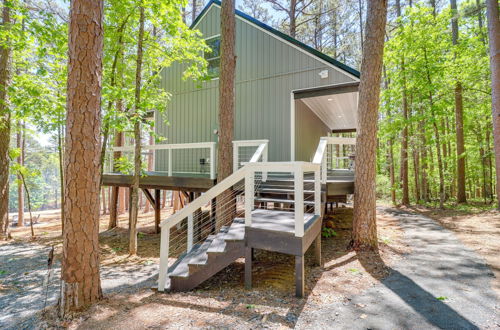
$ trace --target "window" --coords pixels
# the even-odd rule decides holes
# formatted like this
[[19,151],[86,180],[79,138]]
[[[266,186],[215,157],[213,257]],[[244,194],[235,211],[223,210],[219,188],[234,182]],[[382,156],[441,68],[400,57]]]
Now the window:
[[204,53],[204,57],[208,63],[208,75],[213,78],[218,77],[220,72],[220,47],[221,41],[220,36],[216,36],[205,40],[205,41],[208,46],[213,51]]

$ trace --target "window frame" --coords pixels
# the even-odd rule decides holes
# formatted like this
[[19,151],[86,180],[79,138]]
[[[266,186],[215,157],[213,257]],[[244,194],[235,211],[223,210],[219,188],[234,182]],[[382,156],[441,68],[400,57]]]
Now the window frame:
[[[219,79],[220,73],[220,60],[221,56],[220,55],[220,48],[219,51],[219,55],[215,57],[207,58],[206,59],[205,55],[210,55],[210,54],[203,52],[203,56],[205,60],[209,63],[211,61],[219,59],[219,69],[217,75],[211,78],[211,80],[215,80]],[[209,40],[218,38],[221,39],[221,34],[217,34],[209,37],[205,38],[204,39],[205,42],[209,41]]]

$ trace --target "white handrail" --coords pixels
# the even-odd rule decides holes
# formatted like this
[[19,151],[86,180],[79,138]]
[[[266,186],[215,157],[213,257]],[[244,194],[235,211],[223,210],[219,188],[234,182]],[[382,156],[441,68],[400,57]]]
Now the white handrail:
[[[216,176],[215,158],[216,142],[199,142],[197,143],[190,143],[170,144],[166,144],[144,145],[141,148],[144,150],[168,150],[168,164],[167,172],[170,177],[173,173],[173,161],[172,163],[173,155],[173,150],[188,149],[210,149],[210,179],[214,180]],[[121,151],[122,152],[130,152],[134,151],[134,146],[121,146],[119,147],[112,147],[111,150],[113,152]],[[111,164],[111,169],[113,168],[113,164]]]
[[[239,147],[256,147],[258,148],[249,161],[250,162],[254,161],[256,162],[262,157],[263,162],[268,162],[268,148],[269,140],[265,139],[260,140],[239,140],[233,141],[233,172],[237,171],[239,167],[240,163],[239,157],[240,153]],[[242,165],[246,164],[242,161]]]
[[[337,145],[341,146],[346,145],[356,145],[356,138],[334,137],[321,137],[315,154],[313,158],[313,164],[321,164],[321,181],[324,185],[327,181],[327,156],[326,158],[327,150],[327,145]],[[338,161],[342,159],[350,159],[350,157],[336,157],[338,167]]]
[[220,194],[234,185],[240,181],[245,178],[246,169],[247,168],[243,167],[226,178],[216,185],[188,204],[183,208],[160,223],[160,227],[168,229],[174,226],[194,212],[205,205]]

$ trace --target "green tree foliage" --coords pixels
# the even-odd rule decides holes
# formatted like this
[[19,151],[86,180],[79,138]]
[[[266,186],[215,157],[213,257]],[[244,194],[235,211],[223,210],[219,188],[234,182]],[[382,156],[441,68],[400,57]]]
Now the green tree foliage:
[[[456,181],[456,155],[454,117],[454,83],[458,78],[464,85],[464,118],[466,150],[466,172],[468,195],[473,198],[491,199],[491,122],[489,118],[490,109],[489,72],[487,49],[484,40],[485,29],[478,24],[478,12],[482,15],[482,9],[474,8],[474,15],[468,14],[474,3],[464,3],[460,9],[460,36],[458,45],[452,45],[450,21],[452,16],[449,10],[443,10],[434,16],[433,9],[418,3],[412,8],[407,8],[393,30],[386,45],[385,56],[386,87],[383,92],[379,140],[384,141],[394,138],[396,148],[401,148],[399,137],[405,124],[409,129],[410,194],[414,202],[423,201],[439,200],[440,174],[444,185],[445,200],[454,198]],[[408,90],[409,116],[406,122],[402,116],[403,88]],[[387,157],[379,157],[379,174],[388,176]],[[440,155],[442,159],[441,174],[438,159]],[[400,62],[404,56],[405,65],[404,71]],[[382,149],[389,144],[381,142]],[[381,150],[382,155],[387,154],[388,150]],[[380,178],[380,182],[388,181]]]

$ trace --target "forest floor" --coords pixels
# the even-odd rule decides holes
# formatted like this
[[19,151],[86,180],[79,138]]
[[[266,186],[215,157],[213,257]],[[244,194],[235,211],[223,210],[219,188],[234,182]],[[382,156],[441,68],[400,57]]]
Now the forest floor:
[[[308,305],[347,301],[349,297],[377,284],[380,280],[388,275],[388,267],[409,251],[403,240],[403,234],[397,219],[384,212],[378,214],[380,245],[380,258],[362,257],[348,249],[352,228],[352,208],[338,208],[333,215],[325,219],[325,223],[334,228],[338,236],[322,239],[323,267],[313,267],[314,261],[312,250],[306,256],[306,299],[294,298],[294,268],[293,257],[263,251],[257,252],[254,264],[255,278],[259,278],[252,291],[245,291],[243,283],[244,260],[238,260],[192,292],[169,294],[154,293],[150,288],[156,283],[156,278],[159,249],[159,235],[154,233],[153,214],[142,214],[139,221],[138,256],[130,257],[128,252],[127,216],[121,217],[118,228],[106,231],[108,216],[102,216],[100,237],[101,255],[101,276],[105,300],[95,306],[88,312],[77,316],[70,322],[49,325],[93,328],[98,325],[103,328],[135,325],[118,324],[125,315],[137,314],[141,328],[154,324],[168,326],[177,321],[176,326],[188,326],[203,327],[220,324],[238,324],[242,319],[249,328],[264,321],[292,327],[301,313]],[[44,279],[46,275],[46,257],[51,245],[55,247],[56,259],[60,260],[61,247],[60,222],[57,212],[44,212],[35,228],[36,239],[31,241],[29,227],[13,228],[12,233],[14,242],[0,243],[0,262],[3,271],[0,275],[0,307],[4,312],[0,319],[0,328],[22,324],[27,329],[39,321],[33,314],[44,307]],[[58,291],[59,263],[57,261],[50,285],[47,306],[57,301]],[[359,260],[371,260],[362,264]]]
[[[36,326],[82,328],[102,328],[195,327],[282,328],[295,326],[301,328],[326,326],[351,327],[354,321],[359,328],[397,328],[411,326],[430,328],[459,326],[467,328],[500,326],[493,314],[498,314],[498,300],[491,293],[491,286],[498,288],[500,276],[495,277],[473,249],[483,257],[494,271],[498,272],[498,260],[492,251],[499,251],[498,231],[500,227],[499,212],[441,211],[430,209],[394,209],[384,206],[378,208],[378,225],[380,254],[358,254],[347,249],[352,229],[352,208],[337,208],[335,215],[324,220],[326,225],[333,226],[338,235],[322,241],[324,267],[314,267],[312,254],[306,255],[306,299],[298,299],[293,296],[293,260],[286,255],[264,252],[257,253],[254,268],[257,280],[252,291],[243,290],[243,260],[239,260],[191,292],[167,294],[155,293],[149,288],[156,283],[159,237],[154,232],[152,214],[142,214],[139,223],[139,251],[136,257],[128,256],[127,216],[121,217],[119,227],[110,231],[106,230],[108,216],[102,216],[100,240],[102,265],[101,276],[105,299],[84,313],[74,315],[71,320],[53,321],[54,310],[49,308],[43,319],[35,312],[43,308],[43,278],[46,271],[45,259],[50,246],[56,245],[56,256],[60,255],[60,227],[57,213],[40,219],[40,223],[35,228],[38,237],[33,243],[29,238],[29,228],[13,229],[14,242],[0,244],[0,307],[4,312],[0,319],[0,327],[29,327]],[[59,267],[58,263],[51,284],[48,305],[53,304],[57,298]],[[36,254],[38,265],[36,270],[29,259],[18,258],[24,254]],[[18,252],[12,261],[12,251]]]

